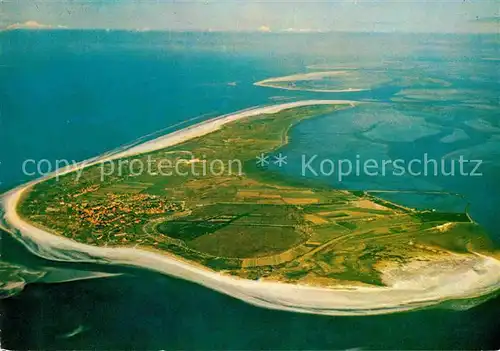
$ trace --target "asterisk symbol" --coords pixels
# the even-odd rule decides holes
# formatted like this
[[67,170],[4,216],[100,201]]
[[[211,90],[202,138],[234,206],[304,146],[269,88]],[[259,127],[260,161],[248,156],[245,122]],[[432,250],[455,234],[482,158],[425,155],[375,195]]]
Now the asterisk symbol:
[[272,162],[280,167],[287,164],[287,156],[282,155],[282,153],[279,153],[278,156],[274,156],[274,161]]
[[256,162],[257,165],[261,167],[265,166],[269,164],[269,156],[268,156],[263,153],[260,154],[260,155],[256,157],[257,161]]

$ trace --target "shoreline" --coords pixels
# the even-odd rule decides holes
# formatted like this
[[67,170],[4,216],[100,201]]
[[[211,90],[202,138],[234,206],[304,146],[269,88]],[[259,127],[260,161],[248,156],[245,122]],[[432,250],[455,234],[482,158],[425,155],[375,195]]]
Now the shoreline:
[[[115,247],[111,248],[86,245],[43,230],[23,220],[17,212],[17,206],[24,193],[34,185],[47,179],[101,162],[158,150],[215,131],[225,124],[239,119],[264,114],[271,114],[290,108],[326,104],[347,104],[354,106],[355,102],[340,100],[306,100],[295,102],[248,109],[214,118],[149,141],[84,161],[76,165],[20,186],[4,194],[1,199],[1,207],[4,213],[0,226],[22,243],[34,254],[49,260],[72,262],[83,262],[117,264],[144,268],[193,282],[260,307],[307,313],[333,315],[371,315],[405,311],[434,306],[446,301],[475,298],[493,293],[500,288],[500,261],[494,258],[478,254],[466,256],[455,254],[457,261],[464,263],[452,272],[430,271],[436,275],[424,282],[419,279],[408,279],[393,282],[392,286],[382,287],[344,286],[340,287],[317,287],[261,280],[255,281],[226,275],[202,268],[167,253],[158,253],[145,249]],[[457,276],[463,278],[459,282]]]

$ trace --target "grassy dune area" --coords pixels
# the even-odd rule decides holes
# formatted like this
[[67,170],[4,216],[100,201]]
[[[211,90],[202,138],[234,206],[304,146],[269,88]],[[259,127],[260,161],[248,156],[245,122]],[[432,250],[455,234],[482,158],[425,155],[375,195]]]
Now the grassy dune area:
[[[294,108],[279,112],[231,122],[214,132],[165,149],[127,159],[129,166],[110,173],[111,164],[91,166],[83,170],[80,179],[74,172],[35,184],[20,204],[17,211],[30,223],[82,243],[99,246],[116,246],[139,247],[162,251],[217,271],[250,279],[264,279],[324,286],[331,286],[344,283],[384,285],[381,272],[387,265],[403,265],[411,261],[429,261],[448,255],[493,251],[493,247],[486,234],[466,214],[446,213],[412,210],[372,196],[361,191],[353,192],[333,189],[311,181],[293,181],[264,167],[256,165],[255,156],[276,150],[288,142],[288,132],[293,125],[305,119],[332,112],[340,107],[324,105]],[[182,174],[161,175],[161,163],[166,160],[171,164],[178,164]],[[151,172],[140,172],[131,165],[138,159],[151,165]],[[206,164],[216,159],[226,166],[206,173]],[[243,173],[239,173],[236,160],[240,160]]]

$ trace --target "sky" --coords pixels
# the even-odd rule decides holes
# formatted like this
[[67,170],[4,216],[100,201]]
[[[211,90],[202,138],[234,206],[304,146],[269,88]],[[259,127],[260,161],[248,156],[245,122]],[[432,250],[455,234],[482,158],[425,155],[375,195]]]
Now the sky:
[[44,25],[61,26],[72,28],[95,28],[153,30],[249,31],[295,32],[302,31],[407,32],[445,32],[449,33],[492,32],[499,33],[499,19],[500,0],[355,0],[269,0],[265,1],[251,0],[244,1],[232,0],[176,0],[0,0],[0,27],[31,21],[30,26]]

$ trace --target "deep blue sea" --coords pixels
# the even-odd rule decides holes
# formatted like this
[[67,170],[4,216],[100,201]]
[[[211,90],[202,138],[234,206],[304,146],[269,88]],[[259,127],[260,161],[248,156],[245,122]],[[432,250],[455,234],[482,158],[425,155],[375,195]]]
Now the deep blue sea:
[[[7,190],[32,178],[23,174],[22,165],[26,159],[47,159],[52,166],[58,159],[81,161],[162,129],[165,133],[215,116],[250,107],[304,99],[347,99],[365,102],[361,106],[302,122],[291,131],[291,143],[279,151],[289,156],[288,166],[277,170],[301,178],[299,155],[333,159],[416,159],[426,155],[451,162],[460,156],[482,161],[481,176],[349,176],[340,181],[336,175],[320,178],[333,186],[347,189],[440,191],[461,194],[445,196],[388,193],[380,196],[414,207],[461,211],[468,205],[470,214],[500,244],[500,127],[498,99],[500,91],[498,35],[426,35],[323,33],[317,34],[188,33],[62,30],[58,31],[0,31],[0,190]],[[1,339],[3,349],[385,349],[500,349],[500,301],[499,297],[466,311],[430,310],[371,317],[329,317],[268,310],[256,307],[197,285],[144,270],[86,264],[48,262],[32,255],[6,233],[1,233],[2,277],[29,282],[19,293],[1,300]],[[363,92],[325,93],[257,87],[252,84],[263,79],[322,70],[347,70],[347,76],[331,83],[344,88],[369,87]],[[114,277],[72,281],[91,271],[122,274]]]

